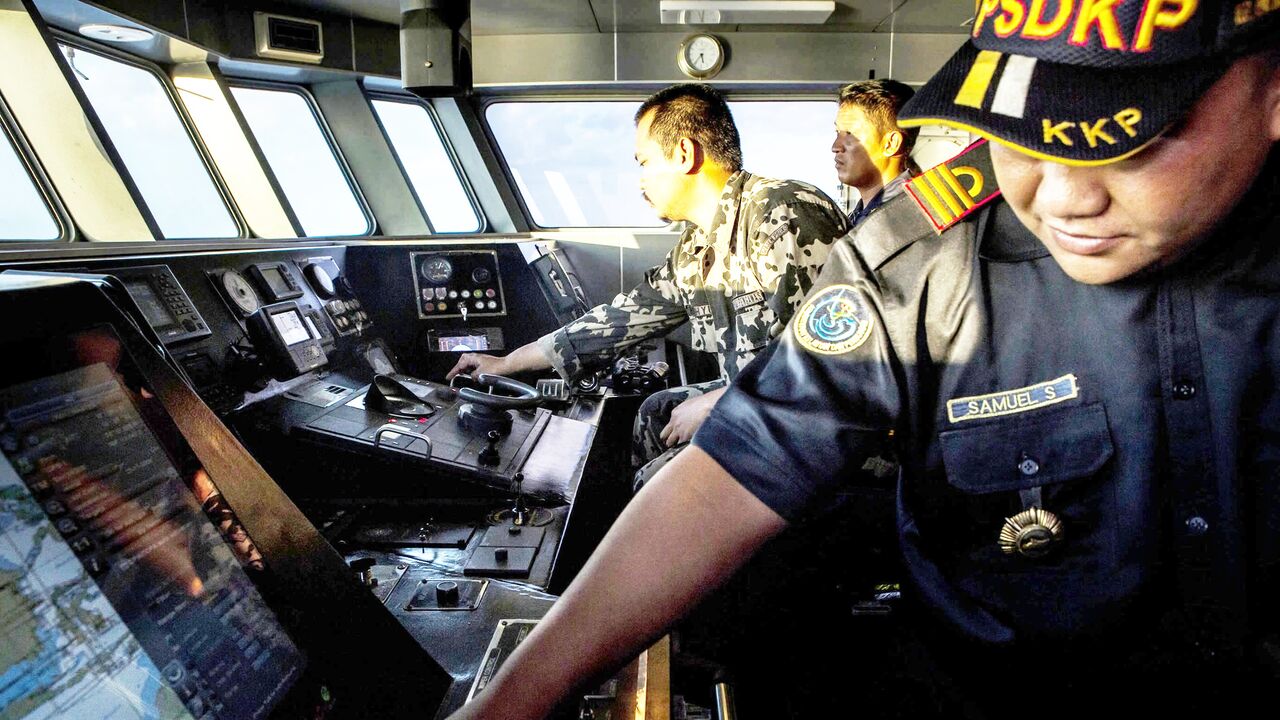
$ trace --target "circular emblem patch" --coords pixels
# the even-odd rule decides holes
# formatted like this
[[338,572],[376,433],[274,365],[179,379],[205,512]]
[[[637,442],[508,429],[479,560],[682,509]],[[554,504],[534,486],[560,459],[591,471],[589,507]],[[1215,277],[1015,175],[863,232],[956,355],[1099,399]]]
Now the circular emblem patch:
[[807,349],[815,353],[832,355],[845,353],[857,348],[869,337],[872,325],[871,317],[857,290],[850,285],[835,285],[827,288],[807,301],[797,315],[793,332],[798,342]]

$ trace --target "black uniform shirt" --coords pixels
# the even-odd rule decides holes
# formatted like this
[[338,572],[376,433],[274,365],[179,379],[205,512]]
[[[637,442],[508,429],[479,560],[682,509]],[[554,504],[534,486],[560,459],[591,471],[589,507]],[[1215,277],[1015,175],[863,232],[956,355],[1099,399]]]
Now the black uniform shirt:
[[[893,200],[838,244],[813,291],[780,339],[742,373],[693,440],[757,497],[788,520],[822,506],[826,495],[853,477],[884,432],[894,429],[902,468],[898,491],[898,528],[912,591],[948,625],[970,639],[1002,644],[1031,637],[1089,636],[1151,614],[1133,612],[1138,600],[1178,598],[1225,608],[1234,619],[1247,610],[1246,591],[1274,598],[1280,545],[1280,235],[1274,162],[1225,225],[1194,253],[1169,268],[1100,287],[1073,282],[1000,200],[938,236],[905,195]],[[1064,538],[1039,559],[1002,552],[998,542],[1004,520],[1035,504],[1062,520]]]

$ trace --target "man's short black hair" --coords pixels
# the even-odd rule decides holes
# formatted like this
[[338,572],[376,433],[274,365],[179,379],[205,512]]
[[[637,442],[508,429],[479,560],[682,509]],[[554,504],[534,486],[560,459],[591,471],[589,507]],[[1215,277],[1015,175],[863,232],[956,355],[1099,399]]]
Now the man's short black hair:
[[651,109],[654,113],[648,134],[669,158],[682,137],[687,137],[699,144],[710,158],[731,172],[741,170],[743,162],[740,138],[727,103],[718,91],[708,85],[691,83],[671,86],[652,95],[641,105],[634,118],[636,125]]
[[902,134],[903,140],[901,151],[902,156],[909,156],[915,144],[919,128],[903,129],[897,123],[898,112],[915,93],[914,89],[903,83],[889,79],[854,82],[841,88],[839,95],[839,106],[851,105],[861,109],[876,126],[882,135],[894,130]]

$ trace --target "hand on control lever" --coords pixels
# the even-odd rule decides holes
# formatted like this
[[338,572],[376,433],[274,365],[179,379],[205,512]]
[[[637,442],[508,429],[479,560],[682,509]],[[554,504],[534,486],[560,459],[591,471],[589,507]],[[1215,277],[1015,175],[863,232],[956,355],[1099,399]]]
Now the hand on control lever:
[[450,381],[459,374],[466,374],[473,377],[479,374],[487,374],[504,375],[508,374],[504,358],[478,353],[464,353],[459,358],[455,365],[446,375],[446,381]]

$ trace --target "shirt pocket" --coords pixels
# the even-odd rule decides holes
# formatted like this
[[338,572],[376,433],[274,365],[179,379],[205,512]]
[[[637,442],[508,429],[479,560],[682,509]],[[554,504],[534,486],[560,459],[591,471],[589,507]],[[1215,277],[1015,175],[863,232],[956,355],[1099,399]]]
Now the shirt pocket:
[[[968,556],[968,560],[984,565],[995,564],[997,570],[1041,568],[1076,561],[1108,563],[1114,547],[1114,488],[1100,478],[1115,452],[1104,405],[1092,404],[1047,409],[1031,414],[1017,414],[971,427],[945,431],[938,435],[948,484],[960,497],[953,509],[955,551]],[[1059,547],[1039,559],[1004,554],[997,543],[1004,520],[1023,510],[1023,491],[1039,488],[1040,506],[1061,520],[1065,529]]]
[[731,301],[733,316],[735,343],[735,351],[739,353],[756,353],[768,343],[777,315],[769,305],[763,291],[752,291],[734,297]]

